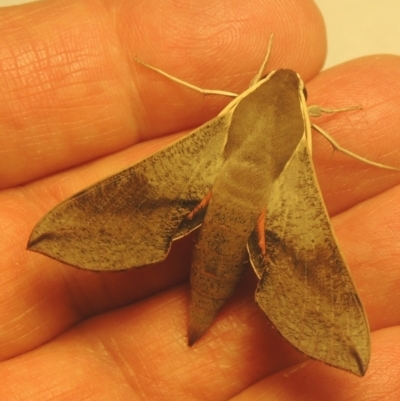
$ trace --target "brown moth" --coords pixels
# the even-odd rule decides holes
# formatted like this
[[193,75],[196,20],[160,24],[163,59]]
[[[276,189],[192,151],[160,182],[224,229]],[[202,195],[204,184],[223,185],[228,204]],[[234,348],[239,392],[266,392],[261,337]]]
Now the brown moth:
[[[128,269],[162,261],[167,256],[172,242],[201,226],[194,251],[191,272],[191,294],[188,331],[189,345],[198,340],[235,289],[249,259],[259,280],[255,297],[258,304],[278,330],[293,346],[310,357],[360,376],[365,374],[370,358],[370,334],[365,312],[348,268],[338,247],[316,178],[311,157],[311,124],[309,116],[349,109],[330,110],[314,106],[307,108],[304,84],[296,72],[286,69],[275,70],[260,80],[268,55],[248,90],[239,95],[227,92],[202,90],[150,67],[173,80],[202,92],[236,97],[220,114],[175,143],[131,167],[80,192],[58,205],[37,223],[29,240],[28,249],[80,268],[95,271],[112,271]],[[332,139],[333,146],[343,151]]]

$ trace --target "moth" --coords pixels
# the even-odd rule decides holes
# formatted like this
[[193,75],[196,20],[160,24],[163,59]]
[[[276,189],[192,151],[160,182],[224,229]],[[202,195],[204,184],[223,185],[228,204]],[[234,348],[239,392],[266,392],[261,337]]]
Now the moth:
[[[197,341],[209,326],[220,309],[234,291],[249,260],[259,280],[255,300],[282,336],[296,348],[310,357],[360,376],[365,374],[370,358],[370,336],[367,318],[349,270],[339,248],[320,192],[311,157],[311,126],[326,134],[323,130],[311,124],[309,116],[348,109],[329,110],[316,106],[307,108],[305,87],[299,75],[290,69],[277,69],[261,79],[271,48],[271,40],[265,60],[249,88],[239,95],[228,92],[202,90],[152,67],[148,66],[173,80],[202,92],[235,97],[218,115],[175,143],[119,173],[101,181],[62,202],[42,218],[34,228],[27,248],[73,266],[94,271],[112,271],[128,269],[162,261],[168,254],[171,243],[201,226],[194,250],[191,271],[191,297],[189,309],[188,340],[190,346]],[[341,148],[330,138],[335,147],[353,156],[360,158]]]

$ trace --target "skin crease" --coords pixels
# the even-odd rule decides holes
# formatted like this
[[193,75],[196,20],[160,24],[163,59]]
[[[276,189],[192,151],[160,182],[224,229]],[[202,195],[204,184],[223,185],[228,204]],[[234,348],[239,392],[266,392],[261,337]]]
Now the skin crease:
[[257,0],[250,2],[213,0],[208,2],[166,1],[57,1],[51,0],[0,10],[0,188],[0,253],[1,257],[0,292],[0,399],[16,400],[241,400],[398,400],[400,396],[400,266],[400,235],[400,174],[371,167],[334,152],[324,139],[315,134],[313,155],[322,191],[343,253],[350,267],[365,306],[372,331],[372,358],[367,374],[363,379],[305,358],[279,336],[254,302],[255,275],[249,270],[241,286],[202,339],[192,348],[187,348],[186,330],[189,287],[187,282],[192,237],[175,244],[166,262],[134,271],[100,274],[81,271],[25,250],[28,235],[39,218],[64,198],[160,149],[176,137],[174,133],[190,129],[214,116],[229,100],[213,96],[206,97],[168,81],[132,61],[134,56],[198,86],[237,92],[245,90],[260,64],[272,31],[276,37],[268,70],[284,67],[298,71],[307,84],[309,103],[340,107],[362,103],[363,110],[319,118],[317,122],[343,146],[363,156],[390,165],[399,165],[400,133],[400,57],[376,56],[355,60],[319,74],[326,50],[323,22],[312,1]]

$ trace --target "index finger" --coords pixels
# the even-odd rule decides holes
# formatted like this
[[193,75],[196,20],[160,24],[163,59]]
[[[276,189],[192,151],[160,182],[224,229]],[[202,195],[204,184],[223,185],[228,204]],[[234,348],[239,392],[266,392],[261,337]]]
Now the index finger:
[[276,37],[272,60],[269,67],[284,66],[296,69],[306,80],[318,72],[325,56],[325,34],[322,19],[313,2],[304,0],[297,7],[291,2],[260,1],[256,3],[210,1],[206,5],[194,2],[182,3],[177,7],[173,1],[122,2],[107,0],[100,2],[85,2],[76,0],[64,4],[43,2],[0,10],[0,73],[0,86],[5,89],[0,94],[0,148],[3,152],[0,162],[1,179],[0,188],[21,184],[117,151],[143,140],[196,126],[215,115],[227,100],[219,97],[204,97],[151,72],[134,62],[135,56],[180,78],[202,87],[240,91],[246,87],[260,64],[266,49],[270,32]]

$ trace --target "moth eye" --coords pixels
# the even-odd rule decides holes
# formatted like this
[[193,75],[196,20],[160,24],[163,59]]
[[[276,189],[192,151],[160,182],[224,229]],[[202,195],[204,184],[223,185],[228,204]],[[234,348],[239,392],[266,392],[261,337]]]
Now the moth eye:
[[303,87],[303,92],[305,99],[306,101],[307,99],[307,95],[308,97],[307,91],[305,87]]

